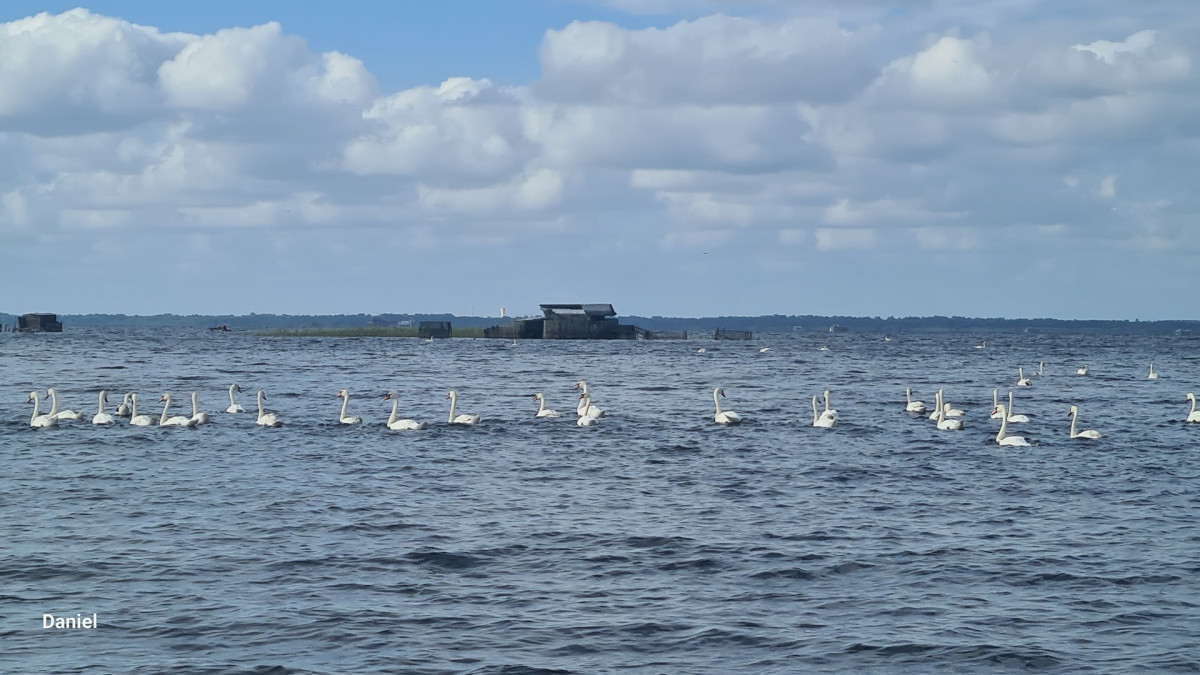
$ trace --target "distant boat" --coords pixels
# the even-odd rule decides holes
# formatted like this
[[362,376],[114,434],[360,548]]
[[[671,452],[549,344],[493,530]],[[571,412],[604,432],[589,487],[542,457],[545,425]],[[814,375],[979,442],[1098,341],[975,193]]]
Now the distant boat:
[[210,327],[209,330],[212,331],[227,332],[230,330],[227,325],[221,323],[221,325]]

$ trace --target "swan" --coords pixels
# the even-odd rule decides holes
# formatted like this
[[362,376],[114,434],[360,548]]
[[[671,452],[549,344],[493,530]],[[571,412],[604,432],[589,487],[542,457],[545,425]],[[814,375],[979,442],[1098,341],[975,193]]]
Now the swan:
[[1024,375],[1022,366],[1018,370],[1019,374],[1019,378],[1017,382],[1017,386],[1032,386],[1032,380]]
[[393,404],[392,410],[386,424],[387,428],[398,431],[403,430],[421,430],[426,428],[426,422],[417,422],[411,419],[396,419],[398,403],[398,398],[395,392],[388,392],[383,397],[383,401],[392,400]]
[[726,396],[722,387],[716,387],[713,392],[713,396],[716,409],[714,419],[717,424],[728,425],[734,425],[739,424],[743,421],[739,414],[733,411],[722,411],[719,400],[719,396]]
[[[576,425],[582,427],[595,425],[598,418],[584,412],[577,417]],[[586,411],[593,407],[590,403],[590,394],[585,391],[579,395],[580,401],[579,408]]]
[[74,411],[69,409],[60,411],[57,408],[57,398],[55,388],[48,388],[47,394],[51,399],[52,403],[51,410],[49,414],[60,421],[65,420],[78,420],[84,417],[84,413]]
[[822,346],[818,348],[818,351],[829,351],[829,348],[826,346]]
[[1194,393],[1188,392],[1185,399],[1191,401],[1191,408],[1189,414],[1186,419],[1186,422],[1196,423],[1200,423],[1200,411],[1197,410],[1196,403],[1196,398]]
[[1039,361],[1039,365],[1037,370],[1031,373],[1034,376],[1043,376],[1044,372],[1044,361]]
[[1071,417],[1070,434],[1070,438],[1075,438],[1098,439],[1103,436],[1097,430],[1087,430],[1076,433],[1077,405],[1071,405],[1069,411],[1069,416]]
[[827,417],[819,415],[817,405],[818,397],[814,395],[811,400],[812,404],[813,418],[812,426],[819,428],[835,428],[837,423],[837,417]]
[[194,427],[197,423],[196,418],[179,415],[168,417],[168,410],[171,400],[169,393],[164,393],[158,401],[164,403],[164,407],[159,419],[158,426],[171,426]]
[[137,414],[136,406],[137,402],[137,397],[136,393],[130,393],[130,425],[137,426],[150,426],[154,424],[153,418],[149,415],[142,414],[142,415]]
[[922,413],[926,411],[926,406],[921,400],[913,400],[911,397],[911,388],[906,387],[906,412]]
[[123,396],[122,401],[118,406],[115,415],[118,417],[130,417],[130,400],[131,394],[126,392]]
[[359,424],[363,422],[362,416],[347,416],[346,412],[347,410],[349,395],[347,389],[343,388],[337,392],[336,397],[344,398],[339,417],[340,424]]
[[771,347],[763,347],[759,349],[759,353],[766,353],[771,351]]
[[986,339],[979,344],[974,347],[976,349],[985,349],[986,347]]
[[543,417],[556,418],[562,416],[556,411],[545,407],[545,401],[543,393],[539,392],[534,395],[533,400],[539,401],[539,407],[535,417],[541,418]]
[[1030,445],[1024,437],[1018,436],[1006,436],[1006,426],[1008,419],[1005,406],[1002,404],[998,406],[1002,417],[1002,424],[996,436],[996,441],[998,445],[1009,446],[1028,446]]
[[40,399],[36,391],[30,393],[27,400],[34,402],[34,410],[30,420],[30,426],[36,428],[46,428],[57,425],[58,419],[48,414],[39,414]]
[[828,389],[823,390],[824,405],[824,409],[821,413],[821,417],[832,418],[835,420],[838,419],[838,411],[830,408],[830,393]]
[[1020,415],[1012,413],[1013,407],[1013,393],[1010,389],[1008,405],[1005,409],[1007,411],[1006,415],[1003,419],[1008,422],[1015,423],[1026,423],[1031,420],[1028,416],[1021,414]]
[[240,413],[245,412],[244,408],[234,400],[234,395],[235,391],[240,393],[244,390],[234,382],[229,388],[229,394],[230,404],[225,411],[227,413]]
[[1154,371],[1154,367],[1153,363],[1150,363],[1149,372],[1146,379],[1159,379],[1159,375]]
[[936,427],[940,430],[963,430],[963,419],[947,419],[945,415],[945,410],[942,398],[942,390],[939,390],[937,397],[937,422]]
[[276,427],[281,426],[282,422],[276,413],[265,413],[263,407],[263,402],[266,398],[264,390],[257,390],[258,415],[255,423],[260,426],[271,427]]
[[702,347],[701,347],[697,349],[697,353],[706,353],[706,348]]
[[1076,374],[1083,376],[1087,375],[1089,371],[1088,367],[1085,363],[1083,366],[1077,369]]
[[104,406],[107,400],[106,391],[100,390],[98,397],[98,408],[97,412],[92,418],[93,425],[103,425],[115,423],[115,416],[104,411]]
[[464,414],[455,415],[457,391],[451,390],[445,397],[451,401],[448,419],[448,423],[452,424],[467,425],[473,425],[479,422],[480,418],[479,414]]
[[585,404],[585,399],[581,396],[577,404],[577,415],[581,417],[585,415],[594,418],[598,418],[605,415],[605,411],[590,403],[590,392],[586,381],[580,379],[572,389],[582,389],[582,393],[588,395]]
[[192,418],[195,419],[197,424],[206,423],[211,422],[211,416],[206,412],[199,411],[197,403],[197,395],[195,391],[191,392],[192,414]]
[[998,396],[998,389],[994,388],[993,391],[993,407],[992,411],[990,415],[990,419],[1001,419],[1001,413],[999,409],[1000,406]]
[[929,415],[929,419],[934,420],[938,419],[939,413],[944,417],[951,418],[956,418],[966,416],[963,410],[954,408],[948,403],[944,403],[944,396],[943,389],[939,389],[935,397],[938,403],[935,407],[934,411]]

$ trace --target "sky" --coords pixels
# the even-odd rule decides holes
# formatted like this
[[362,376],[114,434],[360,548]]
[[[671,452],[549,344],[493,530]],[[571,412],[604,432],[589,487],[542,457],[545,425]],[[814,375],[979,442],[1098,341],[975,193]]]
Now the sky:
[[608,302],[622,315],[701,316],[783,314],[1101,319],[1200,319],[1200,4],[1190,0],[981,0],[976,2],[852,0],[450,0],[434,3],[259,1],[58,3],[10,1],[0,7],[0,312],[234,314],[446,313],[488,316],[537,314],[539,302]]

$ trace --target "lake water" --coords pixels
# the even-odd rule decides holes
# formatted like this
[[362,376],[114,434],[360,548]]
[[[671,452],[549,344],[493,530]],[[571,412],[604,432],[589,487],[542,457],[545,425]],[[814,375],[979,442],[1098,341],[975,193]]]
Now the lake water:
[[[634,342],[269,338],[246,333],[71,329],[60,335],[0,335],[0,672],[19,672],[530,673],[897,672],[1197,672],[1200,663],[1200,424],[1186,424],[1185,392],[1200,391],[1200,340],[1189,337],[1113,337],[1090,335],[991,335],[984,350],[975,335],[894,336],[800,333],[744,342],[682,341]],[[174,410],[189,413],[192,390],[215,421],[194,429],[96,427],[84,421],[30,430],[28,392],[54,386],[62,407],[95,411],[97,390],[139,392],[142,412],[159,414],[158,395],[171,392]],[[593,428],[576,427],[573,416],[535,420],[534,392],[544,392],[549,406],[569,413],[578,379],[586,379],[605,416]],[[965,415],[965,431],[939,432],[925,416],[904,413],[904,387],[931,405],[938,387]],[[1037,444],[1027,449],[996,446],[992,388],[1016,391],[1016,411],[1033,419],[1008,428]],[[251,411],[261,388],[286,426],[257,428],[253,414],[224,414],[233,381],[245,388],[238,401]],[[810,398],[828,387],[841,419],[835,430],[813,429]],[[387,390],[397,391],[401,413],[431,423],[421,432],[387,431]],[[712,423],[714,386],[747,422],[727,429]],[[44,629],[45,615],[98,617],[96,629]],[[451,388],[459,391],[458,410],[483,415],[475,428],[446,425]],[[1070,404],[1080,405],[1080,426],[1108,434],[1097,441],[1068,439]],[[361,427],[336,423],[344,386]],[[1018,365],[1027,372],[1046,365],[1031,387],[1015,387]],[[1162,378],[1145,379],[1151,360]]]

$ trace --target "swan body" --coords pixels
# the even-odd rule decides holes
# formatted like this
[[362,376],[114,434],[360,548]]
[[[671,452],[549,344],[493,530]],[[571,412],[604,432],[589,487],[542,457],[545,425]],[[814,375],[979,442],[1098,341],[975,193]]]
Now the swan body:
[[535,417],[542,418],[556,418],[562,416],[556,410],[545,408],[545,399],[543,393],[539,392],[534,395],[533,399],[539,402],[539,407]]
[[702,347],[701,347],[697,349],[697,353],[706,353],[706,348]]
[[1159,376],[1157,372],[1155,372],[1153,363],[1150,363],[1149,370],[1147,377],[1147,379],[1159,379]]
[[580,413],[575,424],[581,427],[596,425],[598,417],[588,414],[587,411],[593,407],[590,403],[590,394],[585,391],[579,395],[580,401],[578,408],[584,411]]
[[142,415],[137,414],[137,397],[136,393],[130,393],[130,425],[135,426],[152,426],[154,422],[153,418],[149,415],[142,414]]
[[1186,422],[1193,423],[1200,423],[1200,411],[1197,410],[1196,399],[1194,393],[1189,392],[1184,399],[1191,402],[1191,406],[1190,411],[1186,419]]
[[168,417],[168,410],[171,400],[169,393],[164,393],[158,401],[164,403],[164,407],[159,419],[158,426],[165,426],[193,427],[198,423],[195,418],[180,415]]
[[582,393],[587,395],[586,402],[583,396],[580,397],[577,406],[577,416],[588,416],[594,418],[598,418],[605,415],[605,411],[592,404],[591,403],[590,392],[586,381],[580,380],[576,384],[572,389],[582,389]]
[[211,417],[208,412],[199,411],[197,401],[197,395],[195,391],[191,392],[192,414],[192,418],[195,419],[197,424],[207,423],[211,421]]
[[229,387],[229,396],[230,404],[225,411],[227,413],[240,413],[245,412],[244,408],[235,401],[234,395],[235,391],[239,393],[243,392],[242,388],[235,383]]
[[1012,423],[1026,423],[1031,420],[1028,416],[1021,414],[1020,415],[1012,413],[1014,400],[1012,390],[1009,393],[1008,405],[1002,412],[1006,411],[1003,420]]
[[257,390],[258,415],[255,423],[260,426],[271,427],[281,427],[282,421],[276,413],[265,413],[263,406],[263,402],[266,398],[264,390]]
[[718,387],[713,390],[713,395],[716,411],[714,417],[715,423],[723,425],[734,425],[739,424],[743,421],[739,414],[733,411],[722,411],[720,404],[719,397],[725,395],[724,388]]
[[1005,406],[1002,404],[998,406],[1001,413],[1002,424],[996,436],[996,441],[998,445],[1007,446],[1028,446],[1030,445],[1024,437],[1018,436],[1006,436],[1006,426],[1008,418]]
[[52,400],[51,410],[48,414],[60,421],[65,420],[78,420],[84,417],[83,413],[67,409],[67,410],[57,410],[57,398],[55,388],[49,388],[46,393]]
[[838,418],[838,412],[830,407],[830,393],[828,389],[823,391],[824,405],[824,409],[821,413],[821,417],[834,419],[836,421]]
[[118,406],[115,413],[116,417],[125,417],[127,418],[131,416],[130,403],[131,394],[126,392],[123,396],[122,401]]
[[759,353],[766,353],[771,351],[771,347],[763,347],[759,349]]
[[480,418],[480,414],[466,414],[466,413],[455,415],[457,391],[451,390],[445,397],[451,401],[448,423],[462,425],[473,425],[479,422]]
[[344,398],[339,417],[340,424],[359,424],[363,422],[362,416],[347,416],[347,410],[349,395],[347,389],[343,388],[337,392],[336,397]]
[[57,418],[47,414],[40,414],[40,400],[37,392],[30,392],[27,400],[34,402],[34,410],[30,420],[30,426],[34,428],[46,428],[57,425]]
[[940,430],[963,430],[963,419],[950,419],[946,418],[944,405],[942,399],[942,392],[940,389],[937,396],[937,422],[936,427]]
[[1019,374],[1019,378],[1017,382],[1017,386],[1032,386],[1032,380],[1024,375],[1022,366],[1018,370]]
[[1075,439],[1075,438],[1098,439],[1103,436],[1097,430],[1087,430],[1080,432],[1076,432],[1077,405],[1071,405],[1069,411],[1069,416],[1071,417],[1070,434],[1070,438]]
[[1076,374],[1082,376],[1087,375],[1089,371],[1088,367],[1085,363],[1083,366],[1077,369]]
[[906,412],[922,413],[926,411],[926,406],[921,400],[913,400],[911,397],[911,388],[906,387]]
[[813,418],[812,426],[819,428],[835,428],[837,423],[837,418],[833,416],[826,417],[819,414],[817,405],[818,397],[813,396],[811,400],[812,404]]
[[398,396],[394,392],[389,392],[382,397],[384,401],[393,400],[393,407],[386,424],[387,428],[398,431],[403,430],[421,430],[426,428],[426,423],[422,421],[420,422],[410,419],[397,419]]
[[106,425],[115,423],[115,416],[104,411],[104,406],[107,400],[106,391],[100,390],[98,397],[98,408],[97,412],[92,418],[93,425]]
[[985,349],[986,347],[986,339],[979,344],[975,346],[975,349]]

